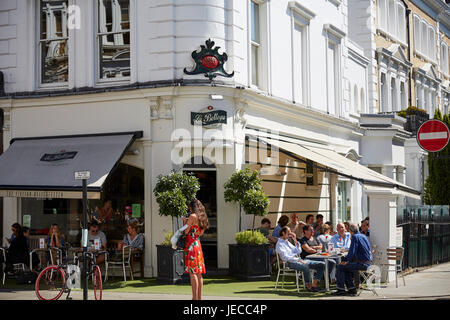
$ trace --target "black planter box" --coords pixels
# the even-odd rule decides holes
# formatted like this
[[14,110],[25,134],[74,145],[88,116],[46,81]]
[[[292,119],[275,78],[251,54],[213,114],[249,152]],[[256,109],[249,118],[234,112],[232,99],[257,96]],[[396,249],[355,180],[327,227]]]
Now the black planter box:
[[179,249],[175,250],[170,246],[157,245],[157,282],[160,283],[169,284],[188,283],[190,282],[189,275],[184,273],[184,261],[183,250]]
[[270,263],[269,244],[256,245],[229,244],[229,273],[231,276],[239,278],[246,281],[257,281],[270,280]]

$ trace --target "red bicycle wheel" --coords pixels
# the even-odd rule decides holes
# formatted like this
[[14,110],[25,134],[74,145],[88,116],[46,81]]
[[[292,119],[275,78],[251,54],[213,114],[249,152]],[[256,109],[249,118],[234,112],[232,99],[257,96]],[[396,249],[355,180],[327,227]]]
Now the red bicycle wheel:
[[36,281],[35,288],[35,292],[39,300],[56,300],[60,298],[64,291],[65,285],[65,275],[64,270],[56,266],[49,266],[40,272]]
[[99,267],[100,266],[94,266],[94,295],[96,300],[102,300],[102,280],[101,271]]

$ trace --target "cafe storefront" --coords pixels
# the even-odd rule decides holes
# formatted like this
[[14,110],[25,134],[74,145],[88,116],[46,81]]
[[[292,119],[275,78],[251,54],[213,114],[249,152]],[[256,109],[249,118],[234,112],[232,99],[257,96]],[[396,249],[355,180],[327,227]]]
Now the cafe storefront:
[[[129,219],[137,219],[143,229],[144,223],[144,174],[143,170],[121,162],[122,158],[136,139],[142,136],[140,132],[87,135],[61,136],[26,139],[15,139],[0,159],[0,196],[17,198],[18,218],[22,225],[30,228],[31,239],[46,237],[52,224],[57,223],[67,242],[78,248],[81,241],[82,212],[82,201],[80,181],[74,179],[74,172],[88,168],[91,172],[91,178],[88,182],[88,222],[98,221],[110,244],[122,239],[127,232],[127,223]],[[102,209],[107,215],[105,219],[98,218]]]

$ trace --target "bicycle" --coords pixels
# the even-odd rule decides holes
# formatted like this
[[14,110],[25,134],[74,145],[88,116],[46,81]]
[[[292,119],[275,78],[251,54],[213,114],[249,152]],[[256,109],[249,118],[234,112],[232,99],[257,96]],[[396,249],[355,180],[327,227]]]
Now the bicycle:
[[[80,270],[79,268],[78,257],[74,257],[74,264],[62,263],[56,265],[52,265],[45,268],[40,272],[36,280],[35,287],[35,292],[39,300],[57,300],[65,293],[67,293],[66,300],[71,300],[70,295],[72,289],[78,287]],[[94,255],[89,252],[82,252],[83,259],[88,259],[90,262],[90,268],[86,277],[93,276],[93,283],[95,300],[102,300],[102,281],[101,272],[99,266],[96,264]]]

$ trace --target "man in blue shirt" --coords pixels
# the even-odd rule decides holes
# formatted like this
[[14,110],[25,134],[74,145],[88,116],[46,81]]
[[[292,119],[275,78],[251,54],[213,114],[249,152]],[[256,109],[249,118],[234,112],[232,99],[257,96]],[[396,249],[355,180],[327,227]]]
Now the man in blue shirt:
[[[359,232],[356,224],[350,224],[351,242],[350,248],[347,256],[342,259],[343,260],[337,267],[337,291],[332,294],[337,295],[356,295],[357,291],[354,284],[353,277],[355,273],[360,270],[366,270],[371,264],[373,258],[369,241],[367,237]],[[348,292],[344,289],[346,285]]]
[[276,238],[277,240],[280,236],[280,233],[281,229],[289,223],[289,217],[285,215],[284,215],[279,218],[277,226],[274,229],[272,233],[272,237]]
[[351,240],[351,236],[349,232],[346,232],[345,225],[342,223],[338,223],[336,228],[338,233],[333,236],[330,241],[330,243],[333,243],[335,249],[336,248],[343,248],[346,252],[350,248]]

